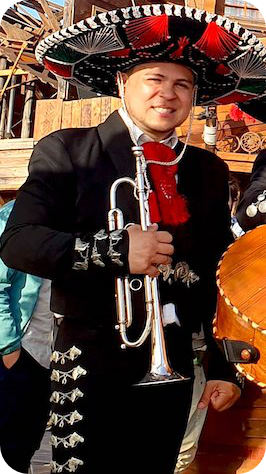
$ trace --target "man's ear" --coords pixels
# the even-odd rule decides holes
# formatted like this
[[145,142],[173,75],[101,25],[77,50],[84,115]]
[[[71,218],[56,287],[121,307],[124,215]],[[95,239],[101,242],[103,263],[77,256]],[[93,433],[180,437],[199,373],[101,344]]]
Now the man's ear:
[[124,84],[126,84],[126,83],[128,79],[128,74],[124,72],[122,72],[121,75],[122,79]]

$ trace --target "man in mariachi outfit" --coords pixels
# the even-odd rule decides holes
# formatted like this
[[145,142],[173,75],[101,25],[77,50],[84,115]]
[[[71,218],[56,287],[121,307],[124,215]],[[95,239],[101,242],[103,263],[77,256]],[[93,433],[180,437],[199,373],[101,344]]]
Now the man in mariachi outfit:
[[237,211],[236,216],[237,222],[242,232],[241,235],[248,231],[266,223],[266,151],[262,149],[256,158],[253,165],[249,183],[245,191],[244,192]]
[[[2,241],[2,258],[8,265],[52,280],[51,309],[65,316],[58,333],[53,360],[52,426],[53,472],[104,473],[108,470],[118,473],[172,473],[189,414],[193,381],[192,332],[206,339],[207,382],[199,407],[203,410],[210,402],[218,411],[230,407],[240,394],[234,374],[212,338],[211,325],[216,300],[215,269],[220,256],[231,240],[228,202],[228,171],[226,165],[215,155],[179,142],[175,130],[187,117],[194,104],[215,104],[246,100],[259,94],[260,80],[254,93],[252,88],[256,81],[245,77],[245,66],[250,71],[252,64],[264,66],[265,49],[250,32],[223,17],[176,5],[146,5],[103,13],[53,34],[37,46],[37,58],[51,71],[75,84],[83,85],[99,93],[117,95],[117,80],[123,105],[102,124],[95,128],[60,130],[39,141],[31,158],[29,178],[21,189]],[[182,375],[178,382],[139,384],[149,369],[151,353],[149,336],[139,348],[121,349],[121,340],[116,330],[115,279],[129,275],[130,279],[147,275],[153,278],[158,276],[168,359],[174,371]],[[142,166],[147,165],[144,178],[152,223],[145,232],[140,227],[139,208],[129,183],[119,187],[117,199],[126,223],[137,223],[120,231],[108,231],[107,217],[110,187],[117,178],[126,177],[135,180],[136,168],[132,146],[143,146]],[[130,341],[138,338],[145,323],[143,289],[134,293],[133,323],[128,330]]]
[[[242,235],[246,232],[266,223],[266,152],[263,148],[254,161],[248,185],[241,198],[236,214],[236,228],[238,231],[238,236]],[[249,100],[238,104],[239,108],[256,119],[262,122],[266,122],[265,106],[266,108],[266,97],[265,95],[254,100]]]

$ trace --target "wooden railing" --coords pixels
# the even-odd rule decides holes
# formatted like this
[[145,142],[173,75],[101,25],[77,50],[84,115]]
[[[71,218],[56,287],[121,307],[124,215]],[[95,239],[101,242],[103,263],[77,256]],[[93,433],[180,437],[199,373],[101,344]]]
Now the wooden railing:
[[34,145],[37,142],[32,138],[27,139],[6,139],[0,140],[0,191],[15,191],[23,184],[27,177],[28,173],[28,164]]

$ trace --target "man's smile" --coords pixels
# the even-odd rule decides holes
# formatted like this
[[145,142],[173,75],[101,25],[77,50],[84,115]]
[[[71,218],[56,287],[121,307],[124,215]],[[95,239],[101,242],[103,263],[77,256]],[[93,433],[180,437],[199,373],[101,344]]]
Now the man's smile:
[[159,114],[173,114],[175,111],[175,109],[166,107],[161,107],[157,106],[159,107],[153,106],[155,107],[152,107],[154,111],[158,113]]

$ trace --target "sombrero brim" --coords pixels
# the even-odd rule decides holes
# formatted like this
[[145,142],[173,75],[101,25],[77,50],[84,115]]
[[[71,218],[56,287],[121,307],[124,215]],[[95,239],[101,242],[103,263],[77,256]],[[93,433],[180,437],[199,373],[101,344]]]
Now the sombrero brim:
[[123,8],[119,10],[106,12],[84,20],[70,27],[54,33],[43,40],[36,48],[36,58],[56,75],[64,78],[72,83],[105,95],[117,96],[116,75],[118,70],[123,71],[141,63],[155,61],[180,63],[194,70],[198,77],[198,105],[222,104],[251,101],[265,95],[266,83],[266,50],[256,36],[238,24],[222,16],[191,8],[167,4],[160,4]]

